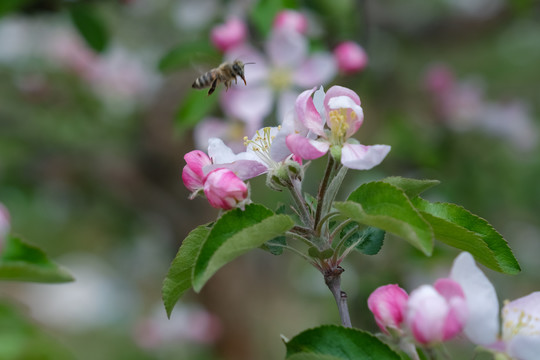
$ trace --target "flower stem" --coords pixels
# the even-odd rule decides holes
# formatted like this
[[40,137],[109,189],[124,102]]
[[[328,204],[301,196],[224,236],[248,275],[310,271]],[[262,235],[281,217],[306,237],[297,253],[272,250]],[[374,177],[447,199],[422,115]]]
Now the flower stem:
[[349,313],[347,302],[347,294],[341,290],[341,275],[344,270],[340,267],[335,268],[327,270],[324,275],[325,281],[326,284],[334,296],[337,304],[341,320],[341,324],[345,327],[351,328],[352,326]]
[[324,176],[321,182],[318,194],[317,205],[313,229],[317,229],[320,220],[322,215],[327,215],[322,213],[324,203],[324,199],[325,195],[330,179],[334,166],[334,160],[332,156],[328,156],[328,161]]
[[292,179],[291,181],[292,185],[289,189],[293,199],[297,205],[299,209],[299,213],[301,217],[303,223],[307,226],[312,226],[313,221],[301,192],[301,182],[297,179]]

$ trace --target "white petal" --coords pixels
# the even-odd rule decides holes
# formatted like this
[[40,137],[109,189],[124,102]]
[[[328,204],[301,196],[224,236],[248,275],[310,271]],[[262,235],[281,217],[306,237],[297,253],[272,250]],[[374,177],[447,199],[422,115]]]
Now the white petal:
[[348,168],[360,170],[368,170],[376,166],[382,162],[391,149],[391,147],[387,145],[376,145],[368,146],[357,144],[351,144],[345,143],[342,149],[341,163]]
[[294,71],[293,80],[295,84],[302,88],[309,88],[330,82],[335,76],[337,72],[337,66],[333,56],[328,53],[319,53],[313,55],[304,62]]
[[521,360],[536,360],[539,358],[540,350],[540,335],[538,334],[535,336],[528,336],[516,335],[507,345],[507,351],[509,355],[516,359]]
[[227,91],[222,91],[220,99],[220,102],[225,113],[230,117],[238,119],[248,124],[262,124],[263,119],[272,111],[273,96],[271,88],[260,86],[253,86],[249,85],[246,87],[242,84],[237,87],[232,87]]
[[477,267],[471,254],[463,251],[455,260],[449,277],[460,284],[464,292],[469,310],[469,317],[466,325],[464,331],[468,338],[473,342],[480,345],[489,345],[496,342],[499,329],[499,305],[496,292],[494,287],[481,270]]
[[266,51],[270,58],[272,63],[279,68],[283,67],[290,68],[295,68],[305,60],[307,53],[307,46],[308,46],[306,38],[297,32],[286,29],[276,29],[271,33],[269,41],[266,44]]

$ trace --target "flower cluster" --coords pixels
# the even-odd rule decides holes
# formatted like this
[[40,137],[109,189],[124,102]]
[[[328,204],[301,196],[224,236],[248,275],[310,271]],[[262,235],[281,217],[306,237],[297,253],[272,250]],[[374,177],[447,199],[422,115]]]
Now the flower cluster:
[[416,289],[409,295],[397,285],[392,284],[380,287],[371,294],[368,300],[368,307],[372,312],[379,327],[384,333],[399,337],[412,336],[416,342],[425,346],[432,346],[451,339],[462,332],[474,343],[502,356],[520,360],[531,360],[536,359],[540,350],[540,292],[535,292],[526,296],[505,304],[502,311],[502,334],[499,334],[499,322],[498,318],[499,306],[496,292],[493,286],[483,273],[476,265],[472,256],[465,252],[457,257],[451,270],[449,278],[440,279],[435,282],[434,286],[424,285]]
[[255,177],[264,173],[268,174],[267,183],[272,189],[277,189],[281,186],[292,186],[292,182],[302,177],[302,160],[310,160],[323,156],[330,150],[332,156],[341,162],[344,167],[362,170],[370,169],[380,163],[390,151],[390,146],[386,145],[365,146],[358,143],[350,137],[361,127],[364,116],[358,95],[352,90],[334,85],[326,94],[322,88],[315,92],[315,88],[303,92],[297,97],[293,111],[289,112],[283,122],[283,126],[262,128],[250,139],[246,136],[244,140],[245,152],[236,153],[219,138],[209,138],[208,155],[201,151],[195,150],[185,155],[186,164],[182,176],[185,185],[192,193],[192,198],[203,190],[210,203],[216,208],[229,209],[246,204],[247,199],[247,187],[242,181]]
[[301,90],[330,82],[336,75],[338,71],[349,74],[363,70],[367,64],[367,55],[359,45],[353,42],[346,42],[337,46],[333,54],[326,51],[308,52],[308,20],[302,13],[291,10],[285,10],[276,14],[272,29],[264,45],[264,53],[247,43],[248,36],[246,24],[240,18],[230,18],[223,24],[214,27],[211,33],[211,40],[215,47],[224,53],[225,60],[230,61],[238,59],[251,63],[246,71],[249,75],[247,86],[234,87],[220,94],[220,103],[227,121],[219,121],[215,117],[202,120],[195,130],[196,144],[199,148],[205,148],[210,134],[217,133],[225,135],[226,144],[234,146],[239,143],[238,131],[226,130],[232,123],[235,130],[239,125],[244,127],[244,133],[251,137],[262,125],[264,118],[272,112],[274,103],[276,103],[278,119],[284,119],[289,109],[293,107],[296,98]]

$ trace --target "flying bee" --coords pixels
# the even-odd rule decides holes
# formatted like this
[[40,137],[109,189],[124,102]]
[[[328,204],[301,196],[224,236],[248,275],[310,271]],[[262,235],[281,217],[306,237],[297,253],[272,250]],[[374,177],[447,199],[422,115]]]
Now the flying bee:
[[244,63],[238,59],[233,62],[223,62],[220,66],[209,71],[197,78],[192,85],[192,88],[200,89],[210,87],[207,95],[211,95],[215,90],[219,83],[223,83],[228,91],[233,79],[237,85],[237,76],[240,76],[243,81],[247,85],[244,75],[244,66],[248,64],[255,64],[253,63]]

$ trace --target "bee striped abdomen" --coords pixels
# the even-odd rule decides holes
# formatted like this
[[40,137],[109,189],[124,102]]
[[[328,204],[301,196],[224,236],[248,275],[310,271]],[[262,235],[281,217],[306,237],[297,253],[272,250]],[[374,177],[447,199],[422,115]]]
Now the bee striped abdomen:
[[215,74],[214,76],[213,71],[209,71],[204,74],[195,80],[193,84],[192,83],[192,88],[201,89],[207,87],[209,87],[215,79]]

